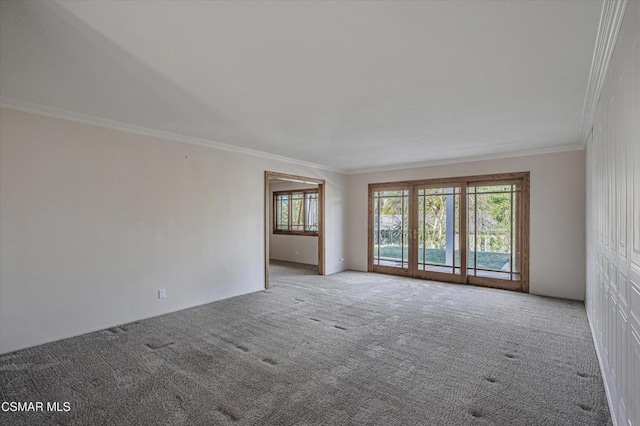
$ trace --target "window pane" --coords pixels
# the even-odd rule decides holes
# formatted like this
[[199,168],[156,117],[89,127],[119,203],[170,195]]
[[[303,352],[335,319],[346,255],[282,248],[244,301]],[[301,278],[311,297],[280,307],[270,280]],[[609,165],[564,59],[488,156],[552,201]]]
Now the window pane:
[[318,204],[317,206],[318,194],[316,193],[305,193],[305,199],[306,223],[306,227],[305,231],[314,232],[318,232]]
[[[475,263],[476,253],[475,247],[476,243],[475,234],[476,236],[475,223],[476,223],[475,216],[475,196],[469,195],[467,203],[468,209],[468,227],[467,225],[468,233],[467,241],[468,243],[468,268],[475,268],[476,262]],[[475,275],[475,269],[470,269],[468,272],[469,275]]]
[[477,196],[476,240],[477,260],[477,268],[496,270],[510,271],[512,219],[511,208],[511,193],[482,194]]
[[494,186],[480,186],[475,188],[475,193],[470,193],[468,197],[468,211],[469,275],[485,276],[493,278],[506,279],[514,279],[511,271],[517,271],[515,263],[517,256],[514,249],[516,238],[515,226],[517,215],[515,200],[518,193],[515,185],[496,185]]
[[[374,242],[373,240],[374,248],[373,246],[374,254],[374,264],[379,265],[380,252],[381,240],[380,226],[381,218],[380,207],[381,201],[379,197],[374,197],[374,217],[373,222]],[[380,194],[376,192],[375,195]]]
[[291,231],[303,232],[304,228],[303,203],[303,193],[293,193],[291,196]]
[[374,191],[374,243],[375,265],[403,268],[408,268],[409,228],[408,224],[409,206],[409,190],[396,190],[392,191]]
[[318,193],[309,191],[300,190],[288,192],[276,193],[274,200],[274,208],[273,212],[275,220],[274,230],[279,232],[308,233],[317,233],[319,224],[318,199]]
[[418,189],[418,269],[449,273],[455,272],[453,266],[459,266],[459,214],[460,194],[458,188],[450,187]]
[[275,200],[276,208],[276,215],[275,213],[276,221],[276,230],[280,230],[284,231],[288,230],[288,194],[282,194],[276,196],[276,202]]
[[495,185],[491,186],[481,186],[475,187],[476,191],[476,192],[480,193],[495,192],[511,192],[512,190],[512,185]]

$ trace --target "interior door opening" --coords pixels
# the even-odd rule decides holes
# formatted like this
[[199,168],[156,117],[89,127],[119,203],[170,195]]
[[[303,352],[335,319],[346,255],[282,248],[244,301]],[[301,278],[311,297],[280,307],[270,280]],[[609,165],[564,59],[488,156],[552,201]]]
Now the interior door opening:
[[[317,269],[319,275],[325,275],[325,180],[268,171],[265,171],[264,184],[265,219],[264,223],[265,257],[264,261],[265,289],[269,289],[269,278],[270,244],[271,236],[278,237],[283,236],[297,238],[317,237]],[[299,189],[289,189],[282,191],[272,191],[270,183],[275,181],[284,181],[298,184]]]

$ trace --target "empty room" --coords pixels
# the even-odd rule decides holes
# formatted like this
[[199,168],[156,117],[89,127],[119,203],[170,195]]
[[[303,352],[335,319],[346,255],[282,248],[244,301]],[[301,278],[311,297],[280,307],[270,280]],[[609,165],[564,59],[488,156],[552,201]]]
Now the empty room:
[[0,425],[640,425],[640,0],[217,1],[197,0],[0,0]]

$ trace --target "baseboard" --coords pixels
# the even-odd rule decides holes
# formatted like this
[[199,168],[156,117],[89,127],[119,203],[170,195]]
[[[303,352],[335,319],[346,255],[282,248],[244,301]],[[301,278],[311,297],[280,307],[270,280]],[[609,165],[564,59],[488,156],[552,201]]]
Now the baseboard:
[[597,357],[599,364],[604,386],[605,388],[605,392],[610,411],[613,426],[624,426],[624,422],[620,424],[617,419],[617,409],[612,399],[610,390],[609,385],[609,381],[604,367],[603,360],[600,350],[599,342],[596,337],[596,333],[591,320],[588,309],[586,309],[587,313],[587,320],[590,328],[593,341]]
[[181,311],[236,297],[263,291],[265,290],[262,288],[257,290],[215,299],[193,305],[181,306],[176,309],[166,312],[160,314],[143,317],[138,317],[134,316],[117,321],[116,323],[112,322],[90,327],[73,332],[70,334],[64,334],[48,338],[38,340],[25,345],[19,345],[15,347],[3,348],[0,351],[0,355],[5,355],[25,349],[76,337],[127,324],[138,321],[143,321],[149,319],[171,314]]
[[273,261],[277,261],[290,263],[297,264],[301,265],[318,267],[317,261],[316,263],[308,263],[286,259],[280,259],[272,257],[268,260]]

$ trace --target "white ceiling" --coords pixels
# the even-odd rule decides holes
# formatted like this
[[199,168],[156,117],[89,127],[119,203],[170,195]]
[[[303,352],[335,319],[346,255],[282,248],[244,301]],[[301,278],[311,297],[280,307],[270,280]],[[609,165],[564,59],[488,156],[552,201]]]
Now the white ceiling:
[[324,2],[91,1],[63,2],[2,2],[0,28],[0,93],[4,102],[36,105],[279,155],[349,171],[366,168],[569,147],[577,143],[602,1],[547,1]]

